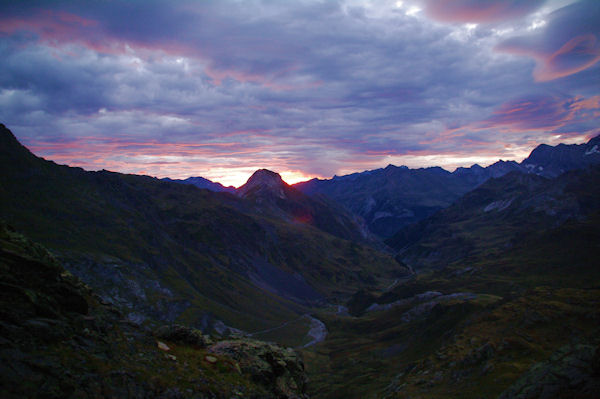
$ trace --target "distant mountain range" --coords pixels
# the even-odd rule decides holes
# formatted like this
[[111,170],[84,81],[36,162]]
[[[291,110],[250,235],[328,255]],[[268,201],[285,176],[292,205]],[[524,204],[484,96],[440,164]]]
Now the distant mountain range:
[[389,238],[405,226],[417,222],[450,205],[463,195],[489,179],[500,177],[512,171],[535,174],[546,177],[555,177],[566,171],[600,163],[600,135],[585,144],[561,145],[554,147],[543,144],[534,149],[528,158],[519,163],[512,161],[499,161],[485,168],[475,164],[468,168],[459,168],[451,173],[439,167],[412,169],[390,165],[383,169],[372,170],[324,180],[316,179],[293,185],[308,195],[323,194],[338,202],[354,213],[364,218],[370,231],[382,238]]
[[[403,166],[389,165],[385,168],[372,170],[341,176],[335,176],[331,179],[316,179],[294,184],[294,188],[310,196],[322,193],[321,202],[325,197],[342,205],[351,213],[359,217],[356,222],[363,225],[365,234],[371,233],[383,239],[389,238],[405,226],[412,224],[448,206],[464,194],[491,178],[497,178],[514,171],[533,174],[545,177],[555,177],[569,170],[580,169],[587,166],[600,163],[600,135],[585,144],[579,144],[550,146],[543,143],[535,148],[528,157],[521,162],[500,160],[484,168],[476,164],[468,168],[460,167],[451,173],[439,167],[413,169]],[[184,180],[167,180],[192,185],[214,191],[241,192],[233,187],[225,187],[202,177],[191,177]]]

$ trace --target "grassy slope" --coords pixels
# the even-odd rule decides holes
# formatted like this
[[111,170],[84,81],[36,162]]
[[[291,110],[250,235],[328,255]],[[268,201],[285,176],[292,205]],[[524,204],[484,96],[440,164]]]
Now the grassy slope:
[[[422,315],[406,322],[401,318],[418,303],[405,303],[384,311],[364,313],[361,317],[342,317],[330,314],[319,315],[330,331],[327,341],[305,354],[312,383],[311,391],[317,398],[366,398],[373,397],[468,398],[495,397],[505,390],[535,363],[546,359],[564,345],[572,343],[588,343],[598,345],[600,310],[600,270],[597,260],[600,256],[600,214],[592,209],[598,206],[597,172],[590,170],[561,183],[563,198],[576,199],[579,215],[558,226],[535,230],[529,224],[506,226],[496,220],[494,226],[504,233],[511,229],[519,238],[508,248],[494,240],[500,234],[494,231],[490,240],[486,240],[489,224],[456,218],[451,222],[468,224],[481,249],[448,264],[446,268],[423,273],[413,280],[375,297],[377,304],[390,303],[429,291],[438,291],[444,294],[472,292],[478,296],[470,300],[458,299],[440,302]],[[463,204],[464,215],[471,215]]]
[[[0,223],[0,272],[2,288],[0,299],[0,396],[7,399],[28,397],[59,398],[71,397],[84,398],[114,397],[157,398],[228,398],[241,396],[255,398],[282,398],[282,389],[292,397],[300,397],[304,382],[301,363],[293,352],[271,345],[248,339],[219,342],[215,345],[245,345],[250,349],[241,354],[234,350],[227,353],[216,353],[211,341],[205,337],[202,345],[174,336],[162,338],[170,349],[166,352],[157,347],[157,341],[151,333],[124,321],[116,308],[101,304],[93,291],[64,270],[47,250]],[[285,370],[277,364],[283,359],[287,361]],[[210,363],[206,357],[213,356]]]
[[2,177],[0,181],[0,217],[58,253],[76,261],[80,257],[99,259],[115,256],[131,269],[129,275],[148,273],[154,279],[163,283],[180,299],[188,300],[192,305],[181,316],[186,322],[197,324],[201,313],[210,312],[233,326],[251,331],[275,326],[307,311],[305,307],[259,289],[247,279],[246,274],[257,261],[269,263],[278,269],[301,274],[318,292],[327,297],[339,291],[349,293],[363,285],[365,276],[376,275],[367,284],[379,284],[378,277],[386,281],[397,266],[392,258],[368,248],[331,236],[307,225],[287,223],[277,218],[253,213],[244,201],[228,194],[210,192],[190,186],[167,182],[148,177],[107,172],[89,172],[56,164],[37,158],[3,132],[0,166]]

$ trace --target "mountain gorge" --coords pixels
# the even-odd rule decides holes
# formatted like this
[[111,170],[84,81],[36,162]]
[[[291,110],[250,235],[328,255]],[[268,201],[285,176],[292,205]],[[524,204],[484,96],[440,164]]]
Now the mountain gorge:
[[594,165],[588,169],[571,171],[552,179],[531,174],[513,173],[486,182],[445,209],[401,232],[387,243],[400,249],[398,257],[418,271],[414,277],[383,291],[358,291],[348,303],[350,316],[317,315],[328,325],[330,334],[317,353],[310,353],[308,364],[337,371],[325,378],[309,368],[313,386],[331,392],[323,397],[442,398],[477,398],[486,397],[517,398],[595,398],[600,386],[600,342],[597,337],[600,332],[600,270],[597,260],[600,256],[600,168]]
[[406,271],[392,257],[367,246],[341,239],[300,221],[291,222],[266,208],[257,210],[254,203],[228,193],[217,193],[187,185],[163,181],[145,176],[126,175],[105,171],[91,172],[59,165],[37,158],[18,143],[10,131],[2,127],[1,157],[2,183],[0,197],[3,219],[35,240],[50,248],[68,269],[96,288],[105,299],[126,309],[130,319],[137,322],[148,320],[179,321],[199,328],[227,330],[227,326],[253,331],[270,328],[308,312],[307,305],[333,295],[350,295],[359,286],[384,284]]
[[27,150],[3,124],[0,130],[0,270],[2,277],[0,344],[2,397],[321,398],[594,398],[600,387],[600,169],[599,136],[582,145],[538,146],[524,162],[500,161],[485,168],[476,165],[450,173],[440,168],[413,169],[392,167],[288,186],[276,172],[259,169],[240,188],[225,190],[204,180],[173,181],[106,171],[90,172],[41,159]]

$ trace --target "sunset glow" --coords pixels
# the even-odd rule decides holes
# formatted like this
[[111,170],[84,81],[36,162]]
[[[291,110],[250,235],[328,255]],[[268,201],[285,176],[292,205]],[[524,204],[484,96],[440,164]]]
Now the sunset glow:
[[583,142],[600,133],[600,2],[567,0],[432,1],[428,0],[323,2],[314,0],[272,3],[254,0],[233,5],[230,1],[189,1],[138,3],[120,0],[113,2],[4,2],[0,7],[0,120],[35,154],[62,163],[94,170],[102,169],[175,178],[198,176],[238,187],[258,168],[277,170],[288,183],[402,164],[412,167],[442,166],[449,169],[478,163],[485,165],[500,159],[522,160],[538,143]]

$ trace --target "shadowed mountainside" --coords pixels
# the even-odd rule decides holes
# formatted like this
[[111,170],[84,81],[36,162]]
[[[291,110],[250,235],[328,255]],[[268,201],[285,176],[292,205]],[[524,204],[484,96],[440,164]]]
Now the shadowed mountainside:
[[399,258],[416,269],[431,268],[442,268],[449,264],[471,256],[494,256],[499,252],[510,248],[530,235],[556,227],[571,219],[578,220],[586,217],[600,209],[600,167],[596,167],[582,171],[566,172],[553,180],[531,174],[512,173],[496,179],[492,179],[467,194],[451,206],[416,224],[403,229],[386,242],[392,247],[399,251]]
[[216,193],[190,186],[163,181],[146,176],[126,175],[106,171],[92,172],[60,165],[36,157],[20,144],[3,125],[0,132],[0,170],[2,174],[0,190],[1,218],[51,249],[71,271],[96,288],[104,298],[127,310],[129,319],[139,323],[149,320],[179,321],[198,327],[227,331],[227,325],[250,331],[273,327],[307,312],[307,305],[331,296],[346,295],[359,287],[385,284],[396,274],[406,272],[391,257],[364,246],[329,235],[305,223],[289,223],[270,213],[257,213],[253,203],[226,193]]
[[358,242],[375,244],[375,238],[371,236],[367,229],[361,226],[362,220],[346,211],[336,203],[321,195],[308,196],[283,181],[278,173],[262,169],[255,172],[244,185],[237,189],[237,195],[255,204],[255,211],[263,213],[272,213],[289,222],[308,224],[326,232],[341,238]]
[[600,269],[597,262],[600,256],[600,169],[596,167],[587,170],[567,172],[552,180],[533,175],[511,174],[487,182],[448,208],[408,229],[404,240],[416,238],[401,254],[424,268],[414,279],[400,283],[385,291],[358,291],[347,304],[352,316],[323,312],[316,315],[329,329],[328,339],[314,351],[305,354],[312,385],[310,391],[317,398],[358,397],[399,398],[464,398],[499,397],[506,399],[550,397],[595,399],[600,385]]
[[380,237],[386,239],[391,237],[402,228],[423,219],[448,206],[468,192],[489,179],[500,177],[511,172],[529,173],[546,177],[555,177],[569,170],[579,169],[600,163],[600,135],[585,144],[559,145],[553,147],[543,144],[535,148],[527,159],[520,163],[513,161],[499,161],[485,168],[475,164],[468,168],[459,168],[451,173],[438,167],[415,169],[410,169],[404,166],[398,167],[391,165],[383,169],[379,169],[332,178],[328,180],[313,179],[309,181],[295,184],[294,187],[309,195],[322,194],[341,204],[364,219],[369,230]]

